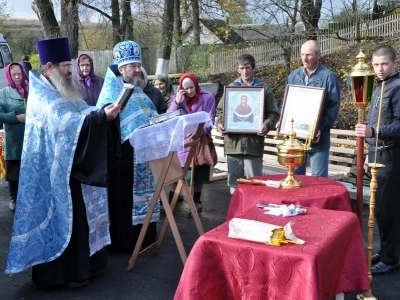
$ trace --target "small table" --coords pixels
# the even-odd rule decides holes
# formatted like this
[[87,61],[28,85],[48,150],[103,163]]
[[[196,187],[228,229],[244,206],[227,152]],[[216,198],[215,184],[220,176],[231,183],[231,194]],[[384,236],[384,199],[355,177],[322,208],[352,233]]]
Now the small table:
[[289,222],[293,222],[292,228],[295,235],[306,242],[302,245],[288,244],[276,247],[254,242],[228,238],[229,227],[227,222],[206,233],[199,238],[191,251],[183,271],[175,296],[174,300],[189,299],[193,300],[200,299],[331,299],[337,294],[370,290],[366,260],[361,232],[357,217],[354,213],[313,208],[309,208],[308,214],[287,218],[277,216],[265,215],[262,209],[254,207],[239,217],[283,226]]
[[[328,178],[300,175],[296,175],[296,179],[300,180],[303,184],[303,188],[292,189],[274,188],[263,185],[239,184],[231,198],[226,219],[228,221],[244,212],[252,207],[257,203],[292,204],[296,204],[308,207],[316,207],[333,210],[347,211],[352,212],[353,210],[349,193],[345,186],[335,181]],[[267,175],[254,177],[255,179],[268,180],[273,180],[277,181],[285,178],[287,174],[278,174],[276,175]]]

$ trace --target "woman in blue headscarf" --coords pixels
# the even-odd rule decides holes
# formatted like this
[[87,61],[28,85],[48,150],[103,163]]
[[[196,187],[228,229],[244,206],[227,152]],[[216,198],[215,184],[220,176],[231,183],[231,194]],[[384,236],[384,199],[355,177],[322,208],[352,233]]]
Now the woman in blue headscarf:
[[76,61],[77,65],[76,68],[76,73],[74,74],[73,79],[78,88],[78,89],[82,96],[84,101],[89,105],[94,106],[96,105],[98,98],[104,82],[104,79],[94,73],[93,59],[89,55],[85,54],[81,54]]

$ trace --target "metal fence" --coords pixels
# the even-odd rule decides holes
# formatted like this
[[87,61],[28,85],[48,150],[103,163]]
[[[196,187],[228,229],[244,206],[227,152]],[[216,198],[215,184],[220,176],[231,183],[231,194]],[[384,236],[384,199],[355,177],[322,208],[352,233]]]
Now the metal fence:
[[[85,53],[89,55],[93,58],[94,68],[97,75],[104,77],[107,70],[108,66],[112,65],[114,62],[112,55],[112,50],[85,51],[78,51],[78,55]],[[150,49],[142,48],[142,65],[146,70],[148,74],[155,74],[156,69],[157,65],[157,61],[159,52],[159,49]],[[172,52],[170,62],[170,66],[169,73],[176,73],[175,54],[174,50]]]
[[[232,50],[226,50],[210,54],[211,73],[215,74],[234,71],[237,56],[244,53],[248,53],[254,56],[256,61],[257,66],[264,66],[284,63],[283,48],[274,43],[259,42],[250,44],[249,46]],[[364,23],[360,26],[360,35],[363,37],[379,37],[400,36],[400,15],[391,15],[387,17]],[[357,26],[350,26],[350,27],[339,30],[338,34],[343,40],[338,39],[336,35],[326,36],[321,36],[319,39],[323,54],[329,54],[339,50],[346,46],[353,44],[356,37]],[[292,52],[291,53],[291,61],[296,60],[300,58],[300,50],[301,46],[304,41],[303,37],[291,43]],[[347,43],[346,39],[352,41]]]
[[[213,52],[208,54],[207,71],[211,74],[217,74],[227,72],[235,71],[235,65],[237,56],[244,53],[249,53],[255,57],[257,66],[263,66],[280,64],[284,63],[283,48],[277,44],[269,42],[252,43],[240,48],[232,48],[232,46],[225,46],[218,45]],[[360,35],[363,37],[375,37],[379,36],[383,37],[396,36],[400,36],[400,15],[395,14],[379,19],[363,23],[360,28]],[[323,54],[328,54],[336,51],[344,47],[355,43],[357,28],[356,26],[352,26],[339,30],[338,35],[344,39],[340,40],[334,35],[325,34],[318,39],[322,48]],[[184,72],[191,63],[190,58],[190,54],[185,47],[181,47],[176,51],[172,50],[169,73],[172,74]],[[96,73],[102,76],[105,74],[107,67],[113,63],[112,54],[112,50],[104,50],[102,51],[79,51],[79,54],[84,53],[91,55],[94,61]],[[159,49],[142,49],[142,65],[149,74],[155,74],[159,52]],[[300,58],[300,49],[304,39],[300,38],[290,44],[292,49],[291,56],[291,60],[296,60]],[[348,40],[353,42],[345,42]]]

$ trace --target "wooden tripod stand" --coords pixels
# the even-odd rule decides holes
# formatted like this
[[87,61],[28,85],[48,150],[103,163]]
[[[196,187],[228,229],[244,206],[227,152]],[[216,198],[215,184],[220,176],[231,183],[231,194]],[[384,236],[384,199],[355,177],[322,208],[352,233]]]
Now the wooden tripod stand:
[[[183,189],[187,199],[191,213],[195,222],[199,235],[203,234],[204,231],[190,191],[186,181],[185,176],[190,166],[202,134],[205,122],[199,124],[195,134],[190,142],[187,143],[183,146],[186,148],[190,147],[189,153],[183,169],[181,166],[176,152],[170,152],[167,157],[153,160],[149,162],[156,184],[156,188],[148,209],[145,219],[128,266],[128,271],[132,270],[136,262],[138,255],[154,248],[158,251],[160,248],[169,224],[170,226],[183,263],[184,265],[187,259],[187,255],[173,215],[173,211],[175,207],[181,189]],[[165,210],[166,216],[156,242],[144,249],[140,250],[142,246],[144,238],[149,226],[151,217],[160,196]],[[170,205],[165,191],[164,188],[177,181],[178,184]]]

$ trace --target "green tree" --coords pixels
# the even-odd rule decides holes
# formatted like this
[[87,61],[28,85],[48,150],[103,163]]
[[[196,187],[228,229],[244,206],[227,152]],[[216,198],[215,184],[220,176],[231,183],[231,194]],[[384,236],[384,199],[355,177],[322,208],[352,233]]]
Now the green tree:
[[37,30],[27,31],[23,29],[16,29],[12,30],[8,30],[5,32],[7,35],[7,40],[9,44],[12,51],[14,60],[19,60],[24,55],[30,55],[37,53],[36,44],[37,40],[43,39],[44,37],[42,32]]

